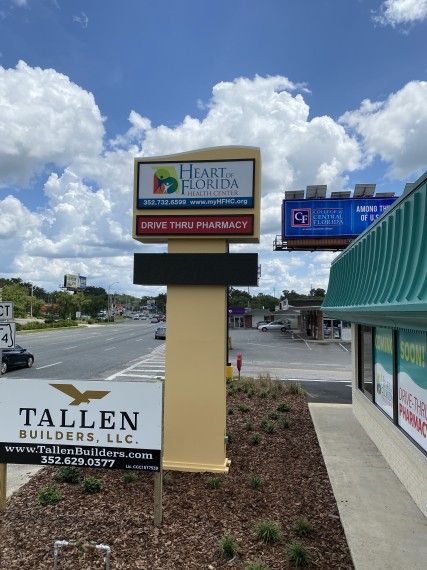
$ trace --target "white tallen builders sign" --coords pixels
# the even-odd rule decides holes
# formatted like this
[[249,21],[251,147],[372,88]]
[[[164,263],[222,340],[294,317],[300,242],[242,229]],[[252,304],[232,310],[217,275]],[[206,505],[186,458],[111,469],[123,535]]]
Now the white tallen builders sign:
[[160,467],[162,436],[162,394],[163,386],[161,381],[141,382],[117,382],[46,380],[15,380],[1,379],[0,384],[0,416],[2,420],[0,439],[0,463],[27,463],[137,469],[158,471]]

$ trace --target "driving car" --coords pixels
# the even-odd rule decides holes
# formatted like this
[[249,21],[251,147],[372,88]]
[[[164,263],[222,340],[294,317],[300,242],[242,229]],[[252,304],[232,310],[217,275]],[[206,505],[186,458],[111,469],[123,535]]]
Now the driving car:
[[1,370],[1,374],[5,374],[9,369],[21,367],[32,367],[34,362],[34,356],[24,348],[16,344],[14,348],[9,348],[3,349],[2,354]]
[[258,330],[261,330],[262,332],[266,332],[270,330],[279,330],[283,332],[284,332],[290,328],[288,323],[286,321],[280,320],[276,320],[278,321],[274,321],[267,323],[262,323],[258,326]]
[[166,338],[166,326],[162,325],[156,328],[155,333],[154,338],[157,339],[161,339],[165,340]]

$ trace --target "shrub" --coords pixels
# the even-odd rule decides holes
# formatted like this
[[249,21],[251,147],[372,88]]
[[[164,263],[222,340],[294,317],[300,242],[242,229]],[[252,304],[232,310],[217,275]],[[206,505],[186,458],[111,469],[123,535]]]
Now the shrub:
[[123,474],[123,482],[126,484],[131,484],[136,482],[137,480],[137,474],[132,472],[128,472]]
[[245,566],[245,570],[269,570],[269,567],[263,563],[259,561],[253,561],[255,562],[250,562],[249,564]]
[[76,484],[80,482],[81,476],[80,469],[76,467],[70,466],[65,466],[58,469],[55,475],[55,479],[61,483],[65,483]]
[[261,429],[266,433],[272,434],[275,430],[275,427],[273,423],[272,422],[267,420],[263,420],[260,425]]
[[255,525],[254,530],[256,539],[263,542],[267,544],[275,543],[281,540],[282,534],[280,524],[273,521],[263,520]]
[[83,480],[83,488],[86,493],[92,494],[100,492],[102,489],[103,485],[101,480],[95,477],[88,477]]
[[226,442],[227,444],[231,444],[233,441],[233,437],[232,433],[227,433],[225,437],[226,438]]
[[247,405],[243,404],[242,404],[238,406],[238,408],[241,413],[247,413],[251,410],[250,409]]
[[298,519],[295,523],[294,527],[295,531],[298,535],[298,536],[303,537],[309,536],[313,533],[313,528],[311,524],[305,519]]
[[222,484],[222,480],[221,477],[216,476],[212,476],[207,479],[207,483],[208,487],[212,489],[216,489],[220,488]]
[[281,402],[277,407],[277,411],[281,413],[289,412],[290,410],[290,406],[285,402]]
[[247,432],[253,431],[253,423],[250,421],[249,421],[245,423],[244,428]]
[[308,549],[304,546],[297,542],[295,542],[290,544],[288,551],[288,560],[294,567],[298,567],[305,566],[310,562],[310,555]]
[[285,429],[288,428],[289,428],[289,421],[287,417],[280,417],[278,421],[280,427]]
[[279,417],[279,415],[275,412],[271,412],[268,417],[272,420],[277,420]]
[[228,415],[233,415],[234,413],[233,407],[232,409],[231,407],[228,411]]
[[249,441],[251,445],[256,446],[257,444],[258,446],[261,441],[261,435],[258,433],[253,433],[251,436]]
[[227,559],[231,559],[235,557],[238,552],[238,547],[237,543],[233,537],[229,535],[224,535],[219,541],[219,548],[223,556],[227,558]]
[[56,487],[52,486],[46,486],[41,489],[37,496],[38,502],[41,506],[45,506],[59,502],[62,498],[62,494],[60,492]]
[[263,389],[260,393],[260,397],[264,399],[268,397],[268,391],[264,390]]
[[263,482],[262,477],[256,474],[252,474],[249,479],[249,486],[253,489],[258,489],[263,486]]
[[172,482],[173,476],[172,478],[172,473],[168,471],[169,472],[163,472],[163,475],[162,480],[164,485],[170,485]]
[[286,382],[284,390],[286,392],[284,393],[298,395],[304,397],[306,396],[306,392],[299,382],[292,381],[288,381],[290,382]]

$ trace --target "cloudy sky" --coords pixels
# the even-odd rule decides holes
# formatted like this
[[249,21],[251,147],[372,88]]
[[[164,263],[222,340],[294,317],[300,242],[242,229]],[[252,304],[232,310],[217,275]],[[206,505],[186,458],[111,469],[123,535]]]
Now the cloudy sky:
[[307,291],[312,287],[326,287],[333,253],[289,253],[272,251],[273,240],[280,232],[280,209],[285,190],[304,188],[309,184],[328,184],[328,191],[354,188],[355,183],[377,183],[377,190],[401,193],[405,183],[416,180],[427,168],[427,52],[425,46],[427,26],[427,0],[155,0],[0,0],[0,274],[4,277],[17,276],[50,290],[58,289],[66,272],[87,275],[88,284],[137,295],[154,294],[159,290],[132,285],[133,252],[165,251],[163,246],[142,245],[131,238],[133,157],[154,156],[219,145],[260,146],[262,154],[262,238],[259,246],[244,246],[244,251],[259,251],[262,270],[259,289],[250,290],[279,295],[284,288]]

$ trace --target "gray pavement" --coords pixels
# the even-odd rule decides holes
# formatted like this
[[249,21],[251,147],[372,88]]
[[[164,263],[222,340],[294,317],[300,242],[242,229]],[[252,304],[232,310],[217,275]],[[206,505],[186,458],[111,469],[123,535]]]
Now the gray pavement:
[[340,514],[341,519],[356,570],[424,570],[427,566],[427,520],[421,512],[354,416],[351,405],[329,404],[316,404],[309,404],[314,424]]

